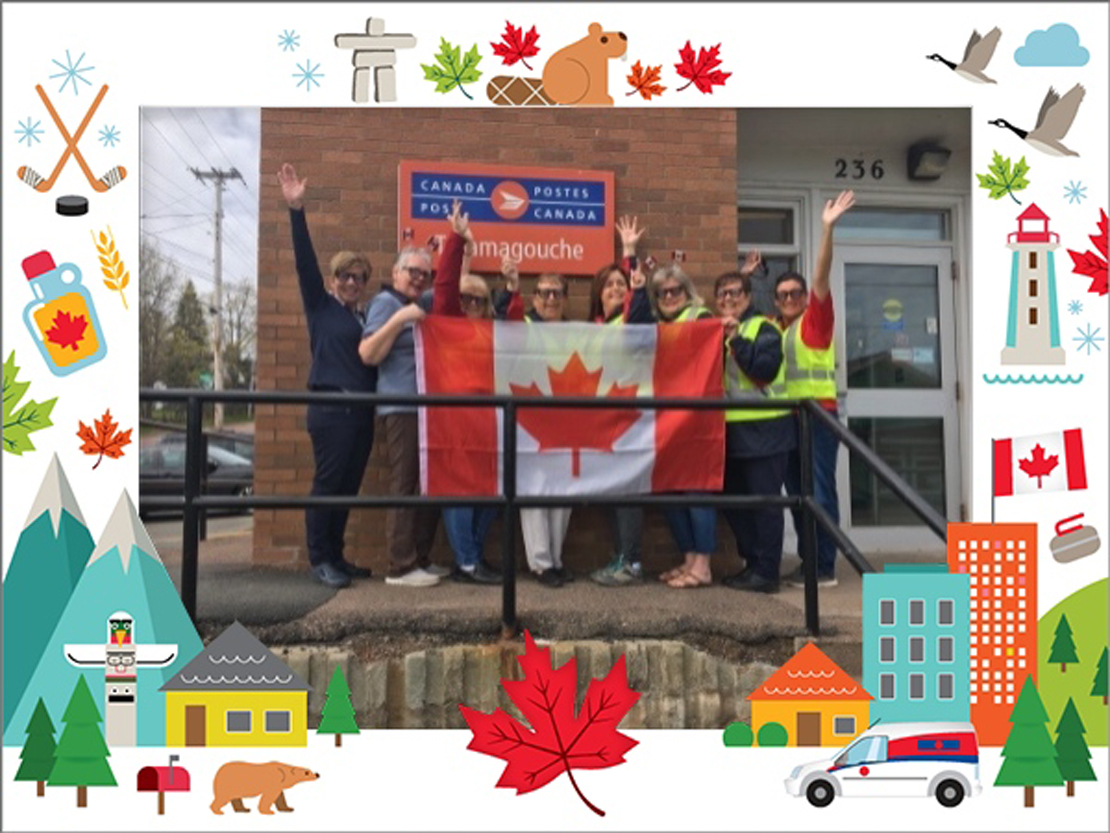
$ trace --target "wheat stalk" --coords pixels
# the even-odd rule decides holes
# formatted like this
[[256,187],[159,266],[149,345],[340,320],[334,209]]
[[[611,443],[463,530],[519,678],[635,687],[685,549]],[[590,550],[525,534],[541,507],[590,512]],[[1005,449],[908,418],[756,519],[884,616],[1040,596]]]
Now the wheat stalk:
[[110,290],[119,292],[125,309],[129,309],[123,291],[129,284],[129,271],[126,270],[118,252],[111,230],[109,225],[107,234],[103,231],[99,233],[99,237],[90,230],[98,253],[105,284]]

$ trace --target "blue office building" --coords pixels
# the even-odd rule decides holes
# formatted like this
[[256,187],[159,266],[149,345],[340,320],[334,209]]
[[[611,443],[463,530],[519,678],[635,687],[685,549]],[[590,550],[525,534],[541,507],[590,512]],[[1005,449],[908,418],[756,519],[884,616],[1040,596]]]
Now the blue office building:
[[967,574],[950,574],[945,564],[888,564],[884,572],[863,575],[862,607],[863,649],[863,686],[873,697],[870,713],[871,721],[969,721],[970,643],[970,583]]

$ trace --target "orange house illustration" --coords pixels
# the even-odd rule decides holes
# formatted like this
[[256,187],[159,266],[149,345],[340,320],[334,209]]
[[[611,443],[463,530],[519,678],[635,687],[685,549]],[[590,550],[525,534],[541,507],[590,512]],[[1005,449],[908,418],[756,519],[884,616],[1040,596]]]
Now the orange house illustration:
[[808,643],[747,698],[751,703],[751,728],[755,734],[766,723],[779,723],[787,730],[789,746],[837,746],[845,744],[868,727],[871,695],[813,643]]

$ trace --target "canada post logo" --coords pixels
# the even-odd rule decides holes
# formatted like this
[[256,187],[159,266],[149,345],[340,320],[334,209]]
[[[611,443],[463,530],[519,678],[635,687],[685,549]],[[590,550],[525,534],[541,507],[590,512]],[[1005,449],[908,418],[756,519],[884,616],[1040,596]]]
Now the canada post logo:
[[411,198],[410,209],[413,220],[432,220],[449,216],[453,200],[459,200],[472,222],[504,223],[551,226],[602,227],[606,224],[606,183],[601,181],[524,178],[508,179],[494,176],[414,171],[410,174]]

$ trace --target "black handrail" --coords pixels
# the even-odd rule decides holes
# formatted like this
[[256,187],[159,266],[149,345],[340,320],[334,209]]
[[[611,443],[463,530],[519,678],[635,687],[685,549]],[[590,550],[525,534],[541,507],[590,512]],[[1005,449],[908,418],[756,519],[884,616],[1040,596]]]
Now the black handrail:
[[[808,632],[820,635],[816,573],[816,523],[832,535],[850,563],[860,573],[875,571],[856,547],[813,498],[812,421],[815,415],[945,541],[947,532],[942,517],[869,448],[812,400],[767,400],[744,402],[728,399],[661,398],[531,397],[496,395],[393,395],[362,393],[267,391],[211,391],[188,389],[139,390],[140,401],[184,401],[187,405],[185,485],[183,498],[141,498],[143,508],[182,508],[183,516],[181,595],[189,616],[195,621],[200,520],[205,510],[215,508],[263,508],[276,509],[320,507],[497,506],[505,508],[502,544],[502,629],[507,636],[517,633],[515,578],[515,520],[519,508],[562,506],[686,506],[694,504],[727,508],[755,508],[775,505],[803,511],[804,520],[799,546],[805,574],[805,619]],[[205,401],[248,402],[259,404],[388,404],[392,405],[491,407],[503,409],[502,495],[481,497],[419,496],[212,496],[200,494],[203,469],[202,416]],[[516,429],[518,408],[564,408],[713,410],[734,409],[794,409],[800,418],[801,494],[797,496],[700,494],[554,497],[517,497],[516,492]]]

